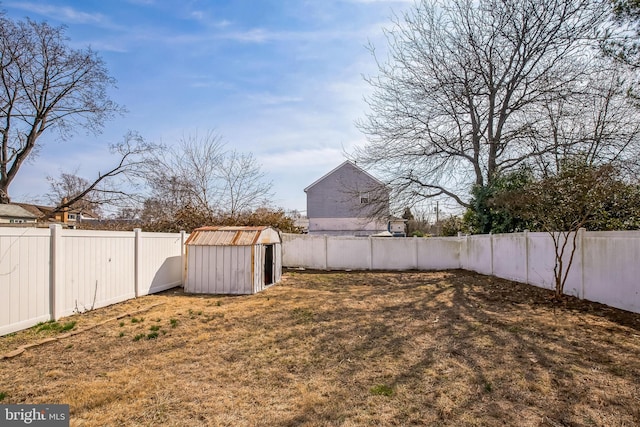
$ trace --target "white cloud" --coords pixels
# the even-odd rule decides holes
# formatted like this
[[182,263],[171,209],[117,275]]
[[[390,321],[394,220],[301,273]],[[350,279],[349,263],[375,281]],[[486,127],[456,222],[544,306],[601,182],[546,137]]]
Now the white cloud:
[[69,23],[78,23],[82,24],[93,23],[100,23],[105,21],[106,19],[104,15],[99,13],[90,13],[79,11],[71,7],[65,6],[56,6],[26,2],[11,2],[6,4],[8,6],[17,9],[37,14],[64,22]]

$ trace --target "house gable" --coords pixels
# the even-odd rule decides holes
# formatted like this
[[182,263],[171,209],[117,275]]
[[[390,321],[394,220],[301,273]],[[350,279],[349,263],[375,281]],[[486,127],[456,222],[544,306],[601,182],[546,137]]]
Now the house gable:
[[310,220],[316,218],[367,218],[380,211],[380,202],[388,211],[388,203],[389,191],[383,183],[350,161],[346,161],[304,189],[307,194],[307,215]]

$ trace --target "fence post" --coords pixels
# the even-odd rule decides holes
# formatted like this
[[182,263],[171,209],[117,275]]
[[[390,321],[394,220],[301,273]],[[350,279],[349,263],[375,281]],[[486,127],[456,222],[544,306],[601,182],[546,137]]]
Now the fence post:
[[141,239],[141,228],[136,228],[132,231],[134,231],[134,292],[136,298],[140,296],[139,288],[140,286],[140,261]]
[[62,228],[60,224],[52,224],[49,226],[50,232],[50,257],[49,290],[49,314],[51,320],[57,320],[58,316],[57,293],[57,287],[60,281],[59,280],[58,275],[62,268],[63,256],[61,236]]
[[413,237],[415,245],[415,269],[418,270],[419,270],[419,255],[418,257],[419,250],[419,246],[418,237],[414,235]]
[[493,235],[490,231],[489,235],[490,243],[490,275],[493,276],[494,274],[494,254]]
[[373,240],[371,236],[371,235],[368,236],[369,246],[369,270],[373,270],[373,252],[374,254],[373,245]]
[[185,245],[186,237],[186,232],[183,230],[180,231],[181,251],[181,265],[182,269],[181,276],[181,287],[185,287],[184,286],[186,279],[186,272],[187,268],[186,263],[186,249]]
[[580,228],[578,231],[579,235],[578,236],[578,242],[580,249],[580,277],[581,285],[579,298],[584,300],[585,296],[585,285],[584,262],[584,237],[586,230],[585,228]]
[[328,249],[327,236],[325,233],[324,238],[324,269],[327,270],[328,270]]
[[529,230],[524,230],[525,248],[525,283],[529,285]]

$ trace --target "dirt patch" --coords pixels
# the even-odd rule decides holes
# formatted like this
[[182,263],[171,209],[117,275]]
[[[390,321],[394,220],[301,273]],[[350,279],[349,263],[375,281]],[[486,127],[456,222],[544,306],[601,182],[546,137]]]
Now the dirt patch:
[[[71,425],[156,425],[303,426],[416,425],[622,426],[640,424],[640,315],[570,298],[560,305],[550,301],[550,292],[529,286],[461,271],[447,272],[354,272],[348,273],[286,272],[282,283],[254,296],[192,296],[174,290],[60,320],[60,324],[77,321],[75,328],[86,331],[27,349],[16,357],[0,361],[0,403],[69,403],[71,408]],[[0,339],[0,355],[37,341],[70,332],[32,329]],[[138,314],[116,318],[138,309]]]

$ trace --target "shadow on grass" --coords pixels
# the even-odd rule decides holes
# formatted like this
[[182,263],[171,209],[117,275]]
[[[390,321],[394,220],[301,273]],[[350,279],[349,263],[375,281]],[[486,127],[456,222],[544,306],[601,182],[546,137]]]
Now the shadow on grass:
[[[318,369],[325,373],[327,382],[337,384],[334,397],[326,399],[324,409],[319,404],[283,422],[286,426],[320,420],[327,423],[339,423],[352,416],[354,408],[341,405],[339,399],[374,402],[381,397],[371,395],[370,388],[379,384],[390,386],[394,393],[388,399],[394,408],[393,422],[398,425],[429,423],[469,423],[521,425],[526,424],[541,425],[602,424],[612,412],[621,422],[640,421],[640,414],[632,403],[640,373],[637,342],[618,339],[637,331],[637,315],[582,301],[571,301],[563,307],[551,302],[546,290],[462,271],[434,274],[411,272],[396,273],[364,272],[321,274],[317,272],[299,273],[304,283],[294,286],[323,291],[322,298],[306,302],[306,309],[313,314],[312,320],[302,325],[283,315],[282,328],[311,338],[309,353],[314,362],[312,371],[299,370],[296,374],[312,376]],[[623,360],[634,362],[620,365]]]

